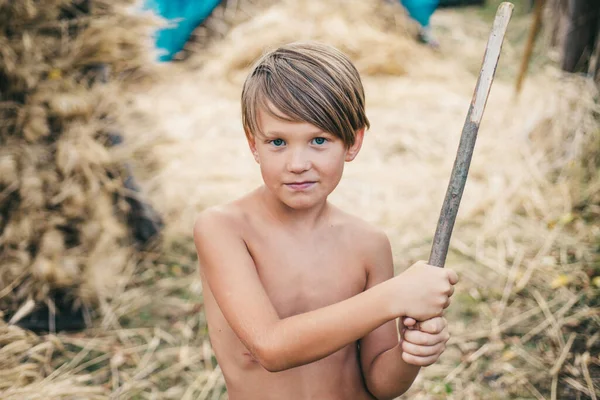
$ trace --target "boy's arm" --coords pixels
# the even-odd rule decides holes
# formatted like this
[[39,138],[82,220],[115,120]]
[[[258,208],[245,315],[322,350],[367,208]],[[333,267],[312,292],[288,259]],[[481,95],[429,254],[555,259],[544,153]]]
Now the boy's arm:
[[[406,363],[402,357],[402,349],[398,339],[398,333],[395,320],[392,320],[379,327],[360,340],[360,352],[361,364],[367,388],[378,399],[393,399],[407,391],[418,374],[420,367]],[[367,290],[392,278],[394,274],[392,253],[389,241],[385,234],[381,233],[373,239],[372,251],[368,267]]]
[[[239,232],[239,227],[234,218],[223,212],[212,210],[201,214],[194,228],[194,238],[201,267],[221,311],[233,330],[252,355],[269,371],[279,371],[316,361],[327,356],[366,335],[388,321],[404,314],[398,305],[404,304],[392,279],[344,301],[312,311],[282,319],[278,315],[259,278],[255,265]],[[389,324],[379,336],[383,336],[390,342],[391,335]],[[367,347],[373,347],[372,340],[367,340]],[[383,276],[378,282],[383,282]]]

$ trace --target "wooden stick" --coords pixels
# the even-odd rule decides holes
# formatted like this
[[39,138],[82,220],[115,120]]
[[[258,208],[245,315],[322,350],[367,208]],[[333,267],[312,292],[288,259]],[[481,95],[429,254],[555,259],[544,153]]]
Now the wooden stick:
[[516,94],[519,94],[521,90],[523,81],[525,77],[530,61],[535,41],[540,29],[543,9],[546,0],[535,0],[534,20],[530,30],[519,72],[516,84]]
[[499,59],[503,41],[514,6],[510,3],[504,1],[499,7],[495,18],[485,52],[481,69],[472,100],[462,132],[458,150],[451,176],[433,240],[433,244],[428,264],[440,267],[444,266],[451,236],[467,177],[477,135]]

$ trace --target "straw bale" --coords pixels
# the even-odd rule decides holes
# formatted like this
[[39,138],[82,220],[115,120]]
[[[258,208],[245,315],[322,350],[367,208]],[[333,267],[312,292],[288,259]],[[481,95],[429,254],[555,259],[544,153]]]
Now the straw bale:
[[127,225],[127,207],[122,200],[124,193],[122,160],[110,150],[107,138],[116,129],[114,116],[125,100],[116,95],[119,86],[153,74],[155,54],[151,33],[161,22],[155,16],[141,12],[137,1],[121,1],[25,0],[16,2],[0,0],[0,210],[0,284],[9,290],[0,297],[0,306],[9,316],[17,311],[26,299],[32,299],[37,303],[53,301],[46,296],[65,287],[87,304],[97,301],[99,296],[109,297],[116,278],[134,253]]

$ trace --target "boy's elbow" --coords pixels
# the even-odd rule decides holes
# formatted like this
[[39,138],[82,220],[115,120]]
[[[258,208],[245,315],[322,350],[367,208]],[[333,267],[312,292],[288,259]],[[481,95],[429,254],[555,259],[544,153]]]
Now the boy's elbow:
[[393,394],[383,393],[377,393],[369,392],[378,400],[393,400],[400,396],[404,394],[407,390],[402,390]]
[[403,388],[402,390],[396,391],[393,393],[388,393],[374,389],[372,389],[374,390],[368,389],[370,394],[378,400],[393,400],[402,395],[409,389],[407,388]]
[[284,349],[280,348],[273,340],[268,340],[262,343],[258,343],[254,352],[255,358],[261,365],[265,369],[270,372],[280,372],[293,367],[285,353]]
[[270,372],[281,372],[287,368],[283,362],[283,357],[281,357],[273,346],[266,345],[268,346],[262,346],[256,349],[255,354],[256,359],[264,369]]
[[371,395],[378,400],[391,400],[395,399],[405,393],[410,387],[412,383],[405,382],[401,382],[401,387],[397,386],[398,382],[393,383],[384,381],[380,376],[375,377],[371,377],[371,379],[366,379],[366,386]]
[[261,358],[260,357],[259,362],[264,369],[272,373],[281,372],[287,369],[289,369],[282,364],[282,363],[276,361],[276,360],[265,358]]
[[380,390],[376,386],[371,384],[371,385],[367,384],[367,389],[369,392],[375,399],[380,400],[392,400],[404,393],[404,392],[393,395],[384,392]]

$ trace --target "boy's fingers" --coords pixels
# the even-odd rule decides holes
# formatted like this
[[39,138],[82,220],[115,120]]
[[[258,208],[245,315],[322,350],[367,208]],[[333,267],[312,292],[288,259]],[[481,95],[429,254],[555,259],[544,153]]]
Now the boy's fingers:
[[442,332],[447,325],[445,318],[441,317],[437,317],[421,322],[420,325],[420,331],[432,334],[437,334]]
[[432,334],[420,331],[406,331],[406,334],[404,336],[405,341],[412,343],[416,345],[431,346],[435,345],[439,343],[445,343],[449,340],[450,336],[449,332],[445,329],[441,332],[436,334]]
[[402,348],[403,352],[416,356],[422,357],[426,357],[434,355],[438,355],[442,353],[445,349],[445,342],[438,343],[432,346],[426,346],[416,345],[406,341],[402,341]]
[[403,322],[404,326],[409,327],[415,326],[417,323],[418,322],[414,319],[409,317],[405,317],[402,322]]
[[445,309],[449,307],[451,303],[451,299],[449,296],[446,302],[443,307]]
[[449,333],[446,331],[434,335],[417,330],[407,330],[404,334],[404,342],[408,342],[417,345],[428,346],[432,346],[437,344],[441,342],[446,342],[449,338]]
[[423,357],[415,356],[411,354],[407,353],[403,353],[402,355],[402,359],[407,363],[412,365],[419,366],[423,367],[431,365],[437,361],[440,355],[436,355],[427,357]]
[[451,270],[452,269],[447,269],[447,274],[449,281],[452,285],[455,285],[459,280],[458,276],[455,271]]

